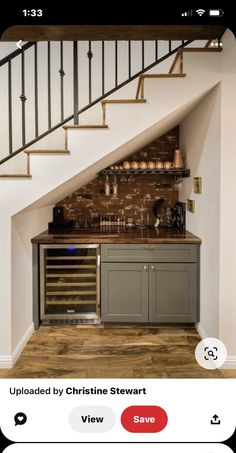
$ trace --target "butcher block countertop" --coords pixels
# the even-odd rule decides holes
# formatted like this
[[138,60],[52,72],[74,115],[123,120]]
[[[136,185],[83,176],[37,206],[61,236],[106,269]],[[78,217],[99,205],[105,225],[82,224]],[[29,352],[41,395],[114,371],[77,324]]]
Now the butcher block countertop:
[[126,230],[97,230],[89,229],[85,230],[73,229],[58,233],[50,234],[46,231],[38,235],[32,239],[32,243],[53,244],[73,243],[90,244],[113,244],[111,243],[135,244],[201,244],[201,239],[186,230],[182,231],[174,229],[163,228],[155,229],[145,229],[141,230],[132,228],[130,229],[126,228]]

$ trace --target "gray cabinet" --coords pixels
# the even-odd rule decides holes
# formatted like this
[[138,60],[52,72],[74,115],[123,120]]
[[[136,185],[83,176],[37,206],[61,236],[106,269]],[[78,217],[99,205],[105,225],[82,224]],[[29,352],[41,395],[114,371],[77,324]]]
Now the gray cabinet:
[[149,322],[197,322],[197,282],[196,265],[192,263],[154,263],[149,266]]
[[148,322],[148,266],[138,263],[103,263],[101,271],[101,290],[102,292],[101,317],[103,321],[120,322]]
[[109,322],[155,322],[159,323],[182,322],[198,322],[199,316],[199,246],[192,244],[157,244],[153,245],[125,244],[113,244],[109,245],[102,245],[101,250],[102,263],[101,270],[101,313],[102,321]]

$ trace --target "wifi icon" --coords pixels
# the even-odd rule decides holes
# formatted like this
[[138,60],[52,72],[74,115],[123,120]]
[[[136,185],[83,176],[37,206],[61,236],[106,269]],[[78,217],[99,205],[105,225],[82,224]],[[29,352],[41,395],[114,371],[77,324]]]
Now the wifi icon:
[[200,16],[202,16],[205,12],[205,10],[203,9],[200,9],[196,10],[196,13]]

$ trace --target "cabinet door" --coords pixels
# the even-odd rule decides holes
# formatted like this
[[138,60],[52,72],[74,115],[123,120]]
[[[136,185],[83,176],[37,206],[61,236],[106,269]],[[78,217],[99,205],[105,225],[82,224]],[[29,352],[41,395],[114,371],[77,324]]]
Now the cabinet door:
[[149,266],[149,322],[198,322],[198,296],[197,273],[197,264],[183,263],[154,263]]
[[102,321],[119,322],[148,322],[148,265],[137,263],[103,263],[101,267],[101,315]]

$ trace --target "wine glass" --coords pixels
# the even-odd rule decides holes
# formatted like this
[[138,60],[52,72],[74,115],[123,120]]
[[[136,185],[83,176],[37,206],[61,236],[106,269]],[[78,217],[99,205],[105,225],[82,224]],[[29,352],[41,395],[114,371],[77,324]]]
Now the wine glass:
[[133,175],[132,174],[132,173],[129,175],[128,182],[135,182],[135,179]]

